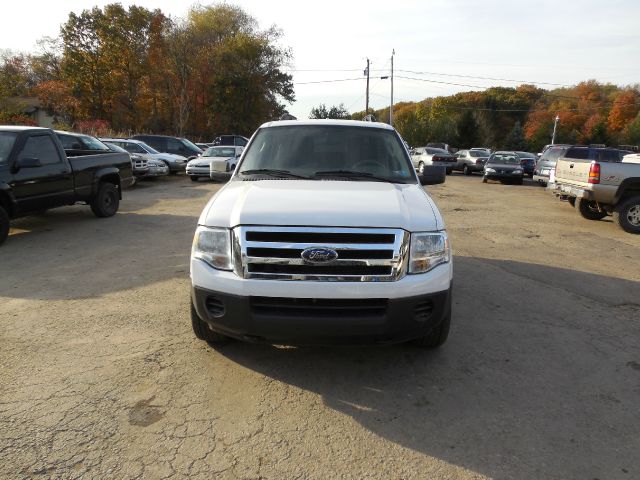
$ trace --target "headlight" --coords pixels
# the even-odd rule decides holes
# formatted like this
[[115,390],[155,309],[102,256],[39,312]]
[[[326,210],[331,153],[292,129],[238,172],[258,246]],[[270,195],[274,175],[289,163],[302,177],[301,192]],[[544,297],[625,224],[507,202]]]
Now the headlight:
[[515,169],[511,172],[514,174],[519,174],[523,173],[523,170],[521,169]]
[[217,228],[210,228],[203,226],[199,226],[195,233],[192,249],[192,257],[201,259],[216,269],[225,270],[232,270],[231,246],[230,233],[229,229]]
[[443,263],[450,262],[450,248],[447,234],[444,232],[426,233],[411,233],[410,251],[409,274],[423,273],[428,271]]
[[495,173],[495,169],[491,168],[489,168],[485,167],[485,172]]

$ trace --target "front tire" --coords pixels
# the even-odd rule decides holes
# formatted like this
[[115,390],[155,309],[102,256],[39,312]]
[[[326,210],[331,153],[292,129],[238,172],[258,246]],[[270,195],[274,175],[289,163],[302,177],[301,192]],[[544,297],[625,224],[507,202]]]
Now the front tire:
[[613,218],[620,228],[629,233],[640,234],[640,196],[636,196],[624,201],[615,207],[613,214]]
[[0,245],[4,243],[4,242],[8,236],[10,226],[10,222],[9,215],[3,207],[0,207]]
[[197,182],[199,179],[199,177],[194,176],[190,176],[191,181],[193,182]]
[[421,348],[432,349],[439,347],[446,342],[450,330],[451,318],[451,294],[450,294],[447,312],[441,323],[438,325],[426,335],[411,341],[411,344]]
[[575,207],[576,203],[576,197],[569,197],[567,201],[572,206],[570,207]]
[[600,220],[607,216],[607,212],[599,211],[595,202],[586,200],[582,198],[576,200],[576,206],[578,211],[583,218],[590,220]]
[[118,211],[119,205],[119,194],[116,185],[108,182],[103,182],[99,184],[97,194],[91,202],[90,205],[92,211],[97,217],[102,218],[113,216]]
[[215,332],[209,328],[208,324],[199,317],[191,301],[191,317],[192,327],[195,335],[198,339],[203,340],[212,345],[219,345],[230,342],[231,338],[216,332]]

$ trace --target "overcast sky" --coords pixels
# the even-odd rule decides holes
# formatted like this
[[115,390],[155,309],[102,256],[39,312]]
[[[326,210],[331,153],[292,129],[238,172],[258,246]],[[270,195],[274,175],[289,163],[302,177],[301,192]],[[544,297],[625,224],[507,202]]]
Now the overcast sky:
[[[363,73],[367,56],[372,62],[370,105],[375,108],[387,106],[390,100],[390,81],[378,78],[389,74],[391,52],[395,48],[395,101],[420,100],[427,97],[480,89],[495,85],[513,86],[523,82],[469,78],[474,77],[540,82],[541,87],[553,88],[553,84],[570,85],[590,78],[622,85],[640,83],[640,0],[527,0],[397,0],[393,2],[330,0],[314,2],[279,0],[244,0],[234,2],[256,18],[263,29],[276,24],[283,32],[281,44],[291,48],[294,56],[291,72],[294,76],[296,100],[288,109],[299,118],[307,118],[311,108],[320,103],[330,105],[343,103],[350,112],[365,110],[365,83]],[[32,52],[41,36],[57,36],[70,11],[80,12],[84,9],[113,2],[97,0],[33,1],[2,1],[2,25],[0,29],[0,49]],[[190,3],[171,0],[120,1],[124,6],[133,3],[150,8],[160,8],[164,13],[175,17],[184,15]],[[354,79],[349,81],[305,84],[312,81]]]

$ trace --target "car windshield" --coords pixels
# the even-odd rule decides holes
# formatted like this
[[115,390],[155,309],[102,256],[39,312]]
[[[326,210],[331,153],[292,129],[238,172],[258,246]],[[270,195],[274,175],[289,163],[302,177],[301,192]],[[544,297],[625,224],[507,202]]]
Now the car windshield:
[[427,147],[426,150],[428,154],[432,155],[436,154],[437,155],[450,155],[448,154],[450,153],[445,150],[437,148],[435,148]]
[[17,134],[12,132],[0,132],[0,164],[4,164],[7,163],[9,155],[15,142]]
[[488,163],[496,164],[520,164],[520,160],[518,156],[514,154],[493,154],[490,158]]
[[146,153],[153,154],[160,154],[160,152],[155,149],[147,144],[143,142],[137,142],[136,144],[146,151]]
[[566,150],[566,148],[558,147],[552,147],[547,149],[540,158],[540,161],[546,161],[555,162]]
[[128,153],[125,149],[113,143],[109,142],[104,142],[106,146],[107,146],[113,151],[121,153]]
[[202,150],[192,142],[185,138],[183,138],[179,140],[191,150],[198,152],[202,152]]
[[363,180],[367,178],[398,183],[414,183],[415,175],[405,149],[398,135],[392,130],[372,127],[327,125],[288,125],[260,129],[244,155],[244,159],[239,168],[241,174],[250,171],[267,173],[272,172],[274,176],[305,177],[314,177],[319,180],[326,180],[332,178]]
[[203,153],[202,157],[235,157],[235,148],[223,147],[210,147]]
[[85,144],[88,148],[90,150],[100,150],[105,151],[110,149],[106,146],[106,145],[96,138],[93,137],[88,135],[83,135],[81,137]]
[[488,152],[476,150],[470,150],[469,152],[471,157],[477,158],[480,157],[486,157]]

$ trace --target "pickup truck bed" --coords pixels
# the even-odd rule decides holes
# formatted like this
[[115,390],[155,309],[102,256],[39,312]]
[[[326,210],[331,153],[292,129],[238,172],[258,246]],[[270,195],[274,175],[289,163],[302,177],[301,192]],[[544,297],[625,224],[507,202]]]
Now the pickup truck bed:
[[[556,166],[555,183],[551,188],[557,196],[564,200],[568,200],[584,218],[591,220],[599,220],[611,214],[620,227],[630,233],[640,233],[640,164],[617,161],[599,161],[592,158],[599,152],[584,151],[589,147],[573,147],[567,151],[567,156],[559,158]],[[572,150],[581,156],[586,158],[571,158]]]

